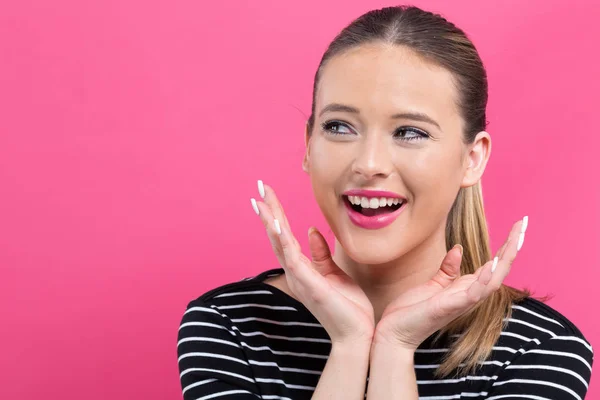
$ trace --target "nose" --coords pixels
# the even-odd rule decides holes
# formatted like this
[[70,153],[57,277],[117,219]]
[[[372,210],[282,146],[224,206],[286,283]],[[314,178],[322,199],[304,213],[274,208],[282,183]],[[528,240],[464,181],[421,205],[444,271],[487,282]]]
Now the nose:
[[352,172],[362,176],[366,181],[377,177],[387,177],[392,173],[393,165],[390,149],[390,143],[383,137],[379,135],[367,135],[367,137],[357,145],[357,153],[352,166]]

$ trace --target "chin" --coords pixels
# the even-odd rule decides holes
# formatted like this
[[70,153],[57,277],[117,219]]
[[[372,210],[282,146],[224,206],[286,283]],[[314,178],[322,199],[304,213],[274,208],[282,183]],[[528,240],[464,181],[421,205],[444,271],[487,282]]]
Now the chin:
[[400,246],[382,238],[373,237],[369,238],[364,236],[361,238],[353,238],[349,232],[345,232],[339,239],[338,240],[345,253],[353,260],[358,263],[371,265],[384,264],[394,261],[403,255],[406,251]]

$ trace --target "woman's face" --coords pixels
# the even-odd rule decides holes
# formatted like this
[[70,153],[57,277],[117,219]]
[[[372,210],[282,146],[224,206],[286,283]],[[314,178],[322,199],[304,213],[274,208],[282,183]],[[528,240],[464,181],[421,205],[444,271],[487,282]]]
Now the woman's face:
[[[367,45],[331,59],[323,70],[317,90],[315,109],[315,124],[307,146],[304,168],[310,175],[316,200],[327,221],[344,250],[356,263],[381,264],[397,259],[434,235],[443,235],[447,216],[461,186],[470,186],[479,179],[480,173],[469,172],[472,166],[487,160],[487,154],[471,154],[472,145],[463,143],[462,134],[463,123],[456,104],[457,95],[450,72],[424,60],[409,49],[397,46]],[[345,192],[352,189],[381,190],[395,193],[400,200],[386,208],[374,209],[372,198],[381,199],[377,194],[368,194],[352,199],[365,205],[365,196],[370,209],[355,206],[353,211]],[[332,103],[355,108],[355,112],[331,107]],[[395,218],[389,216],[400,205],[400,211]],[[387,226],[377,222],[388,218]]]

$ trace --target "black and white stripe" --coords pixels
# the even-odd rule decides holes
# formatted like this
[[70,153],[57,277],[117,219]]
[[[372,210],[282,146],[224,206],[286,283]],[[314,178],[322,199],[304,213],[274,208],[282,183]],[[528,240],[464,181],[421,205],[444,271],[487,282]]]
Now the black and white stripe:
[[[217,399],[310,399],[317,384],[331,348],[331,342],[324,328],[302,304],[278,289],[262,281],[268,277],[284,273],[283,269],[272,269],[259,275],[213,289],[188,304],[179,328],[177,350],[181,384],[184,400]],[[420,399],[429,400],[474,399],[560,399],[584,399],[589,384],[593,359],[592,347],[578,329],[567,319],[555,310],[533,298],[513,305],[513,312],[489,359],[481,363],[477,373],[462,377],[436,378],[433,373],[448,350],[448,343],[439,342],[435,347],[430,340],[425,341],[415,353],[415,369]]]

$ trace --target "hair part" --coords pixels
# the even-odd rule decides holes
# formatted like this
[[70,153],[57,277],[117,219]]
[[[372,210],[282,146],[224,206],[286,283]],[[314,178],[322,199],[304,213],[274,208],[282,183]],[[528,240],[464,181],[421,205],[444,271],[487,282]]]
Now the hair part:
[[[487,75],[481,59],[474,45],[463,31],[440,15],[412,6],[394,6],[370,11],[354,20],[337,35],[325,51],[314,78],[311,114],[307,122],[308,135],[312,134],[315,120],[316,97],[322,70],[331,58],[363,45],[377,43],[385,45],[403,46],[414,51],[426,60],[442,67],[451,72],[457,95],[457,106],[463,122],[463,141],[468,144],[473,143],[477,134],[487,128],[486,113],[488,94]],[[447,376],[454,372],[458,375],[473,373],[483,360],[488,358],[504,327],[504,319],[510,317],[512,304],[530,296],[530,292],[503,285],[471,310],[439,331],[434,340],[457,335],[457,339],[452,341],[450,350],[436,371],[437,376]],[[481,186],[480,181],[473,186],[460,189],[448,216],[446,228],[446,246],[448,251],[456,244],[462,244],[464,251],[461,266],[461,274],[473,274],[476,269],[490,260],[491,254]]]

